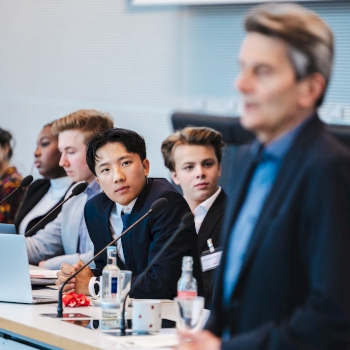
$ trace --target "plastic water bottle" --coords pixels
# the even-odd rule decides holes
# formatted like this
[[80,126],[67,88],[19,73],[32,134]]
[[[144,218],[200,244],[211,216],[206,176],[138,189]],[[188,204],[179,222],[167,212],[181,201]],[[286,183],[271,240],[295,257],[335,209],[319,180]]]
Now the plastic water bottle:
[[102,318],[118,318],[120,306],[120,303],[117,298],[117,285],[118,275],[119,269],[116,264],[116,246],[108,246],[107,249],[107,264],[104,268],[102,272],[102,285],[101,298]]
[[178,287],[178,297],[181,298],[189,298],[187,299],[195,298],[197,295],[197,282],[195,278],[193,276],[193,258],[190,256],[185,256],[184,258],[183,256],[182,267],[182,274],[180,279],[179,279],[177,287]]

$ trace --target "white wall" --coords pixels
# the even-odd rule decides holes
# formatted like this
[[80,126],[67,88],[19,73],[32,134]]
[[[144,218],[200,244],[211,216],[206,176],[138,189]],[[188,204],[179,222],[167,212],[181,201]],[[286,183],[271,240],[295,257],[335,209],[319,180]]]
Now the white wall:
[[24,174],[30,174],[36,137],[42,125],[80,108],[93,108],[108,112],[113,116],[116,126],[133,129],[145,137],[151,162],[151,175],[163,176],[167,175],[160,156],[160,143],[171,131],[169,122],[166,117],[177,103],[177,93],[179,89],[178,45],[179,37],[177,30],[178,14],[173,8],[132,11],[124,0],[73,0],[51,1],[25,0],[1,0],[0,8],[0,126],[11,131],[16,139],[16,147],[13,161]]
[[[80,108],[93,108],[108,112],[113,116],[116,126],[134,129],[146,138],[151,166],[151,176],[167,176],[160,153],[160,143],[171,132],[170,113],[176,109],[189,109],[226,114],[236,114],[238,97],[232,83],[238,71],[237,56],[244,33],[242,23],[244,15],[251,5],[193,6],[167,6],[133,7],[128,0],[0,0],[0,126],[13,132],[17,143],[13,160],[25,176],[31,172],[36,137],[42,125]],[[335,67],[322,115],[326,119],[341,123],[350,123],[350,47],[348,43],[350,36],[350,3],[341,1],[306,3],[306,6],[318,12],[334,29],[336,40]]]

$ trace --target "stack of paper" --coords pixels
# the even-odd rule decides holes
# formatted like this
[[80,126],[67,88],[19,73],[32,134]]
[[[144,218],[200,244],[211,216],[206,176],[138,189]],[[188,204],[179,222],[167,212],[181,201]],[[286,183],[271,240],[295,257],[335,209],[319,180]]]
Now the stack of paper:
[[55,284],[55,283],[57,279],[57,274],[58,270],[57,270],[37,269],[39,270],[29,270],[32,285],[50,285]]

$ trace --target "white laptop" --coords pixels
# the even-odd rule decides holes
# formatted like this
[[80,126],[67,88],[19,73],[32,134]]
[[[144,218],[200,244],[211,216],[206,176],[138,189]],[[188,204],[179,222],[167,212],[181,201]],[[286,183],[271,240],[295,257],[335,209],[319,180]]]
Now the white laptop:
[[53,298],[52,296],[46,296],[39,290],[35,291],[33,295],[28,265],[28,258],[25,240],[26,239],[23,235],[0,233],[0,301],[22,303],[32,304],[57,302],[57,298]]

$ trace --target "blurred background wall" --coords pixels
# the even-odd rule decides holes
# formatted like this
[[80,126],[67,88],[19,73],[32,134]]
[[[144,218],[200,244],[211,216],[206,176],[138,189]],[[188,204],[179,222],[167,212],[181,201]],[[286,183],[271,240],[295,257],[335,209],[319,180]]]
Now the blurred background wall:
[[[151,176],[167,176],[168,172],[163,165],[160,150],[161,141],[171,132],[170,115],[174,110],[198,111],[226,115],[239,115],[239,97],[233,86],[234,79],[238,72],[237,57],[244,33],[242,24],[245,12],[253,5],[171,6],[132,6],[128,0],[60,0],[56,1],[38,0],[0,0],[0,127],[10,130],[15,138],[16,144],[13,162],[25,176],[30,173],[37,174],[32,168],[36,137],[42,125],[81,108],[93,108],[110,113],[114,119],[115,126],[133,129],[145,137],[148,148],[148,156],[151,162]],[[332,78],[324,105],[320,112],[324,120],[339,123],[350,124],[350,24],[350,1],[331,1],[327,2],[303,2],[303,5],[319,13],[334,30],[336,41],[335,64]]]

